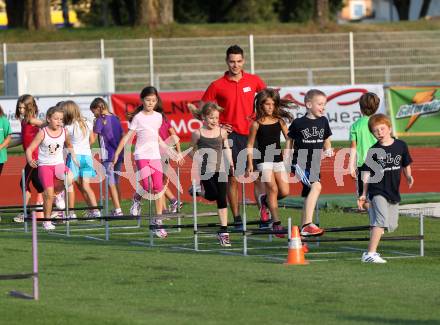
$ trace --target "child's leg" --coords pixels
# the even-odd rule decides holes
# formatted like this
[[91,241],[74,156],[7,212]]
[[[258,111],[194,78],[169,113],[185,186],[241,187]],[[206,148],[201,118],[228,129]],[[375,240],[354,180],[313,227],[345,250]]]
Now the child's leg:
[[158,215],[162,214],[163,208],[164,208],[163,204],[163,200],[164,196],[162,192],[164,187],[163,183],[163,179],[162,164],[160,159],[156,159],[158,160],[150,160],[151,173],[152,187],[153,193],[155,193],[155,195],[159,195],[159,197],[155,200],[156,212]]
[[81,191],[88,206],[97,206],[97,204],[96,197],[92,188],[91,188],[89,179],[87,178],[80,177],[78,180],[78,185]]
[[316,204],[320,194],[322,187],[320,182],[315,182],[311,184],[310,192],[309,193],[306,197],[304,201],[303,211],[302,216],[302,226],[313,222],[313,215],[315,210]]
[[380,227],[378,227],[373,226],[370,230],[370,239],[368,247],[368,253],[375,253],[377,252],[377,248],[381,238],[384,232],[384,229]]
[[119,192],[120,194],[119,184],[111,184],[113,185],[109,185],[109,190],[113,205],[115,209],[119,209],[121,208],[119,199],[120,195]]
[[120,193],[119,182],[119,174],[118,174],[114,172],[119,172],[121,167],[121,163],[119,162],[112,167],[114,168],[111,168],[111,164],[105,161],[104,166],[106,171],[106,175],[108,182],[109,193],[113,203],[114,208],[119,211],[121,209],[120,202],[120,197],[121,197]]
[[48,187],[44,190],[43,197],[43,206],[44,218],[50,219],[52,212],[52,207],[54,199],[55,194],[54,191],[54,187]]
[[278,209],[278,189],[274,174],[272,170],[264,170],[263,172],[265,175],[265,183],[264,181],[265,186],[265,190],[267,197],[267,201],[269,208],[273,221],[274,222],[279,222]]
[[386,198],[380,195],[377,195],[372,198],[371,202],[371,206],[368,211],[370,220],[370,241],[368,247],[368,253],[375,253],[385,228],[389,231],[393,231],[397,228],[398,222],[398,204],[392,204],[388,202]]
[[222,229],[226,232],[227,228],[228,217],[227,202],[227,183],[225,182],[220,182],[219,179],[219,173],[215,173],[213,177],[212,176],[212,180],[211,184],[215,185],[216,198],[218,211],[219,219]]
[[260,177],[259,177],[255,180],[254,185],[254,196],[255,200],[257,203],[258,208],[260,208],[259,196],[266,193],[265,184],[262,182]]
[[67,188],[67,193],[69,202],[68,207],[72,210],[75,206],[75,195],[73,185],[73,180],[74,178],[72,173],[64,164],[60,164],[55,167],[55,173],[56,177],[54,190],[56,196]]
[[279,171],[276,169],[274,170],[274,174],[276,182],[278,189],[278,200],[282,199],[289,195],[289,190],[288,175],[286,171],[285,171],[283,166],[283,169]]
[[[36,204],[39,205],[43,205],[44,203],[43,194],[42,192],[38,192],[36,198]],[[43,218],[44,216],[44,212],[37,212],[37,218]]]

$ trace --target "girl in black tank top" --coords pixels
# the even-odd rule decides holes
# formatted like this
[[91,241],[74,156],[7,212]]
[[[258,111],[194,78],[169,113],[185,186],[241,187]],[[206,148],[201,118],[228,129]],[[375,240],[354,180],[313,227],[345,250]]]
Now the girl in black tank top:
[[[267,222],[267,208],[269,209],[272,220],[272,227],[276,237],[284,238],[284,229],[281,225],[278,213],[278,200],[288,195],[289,191],[288,174],[284,166],[280,140],[281,133],[283,133],[286,142],[290,141],[287,135],[288,130],[285,119],[291,121],[292,117],[290,113],[285,110],[284,103],[280,98],[278,91],[269,88],[257,93],[255,100],[255,105],[256,117],[250,128],[247,147],[248,153],[247,170],[246,168],[247,176],[255,171],[254,160],[254,150],[258,150],[260,161],[256,167],[260,173],[261,181],[265,184],[266,194],[259,197],[261,222]],[[257,148],[254,149],[255,140],[257,140]]]
[[[227,226],[228,221],[227,204],[227,173],[225,167],[229,165],[233,166],[231,150],[228,143],[227,132],[219,126],[219,113],[222,109],[214,103],[208,102],[199,109],[192,105],[188,105],[195,116],[203,121],[203,125],[200,129],[193,132],[191,140],[193,151],[189,154],[198,159],[199,163],[198,169],[200,173],[200,177],[204,190],[204,198],[210,201],[216,201],[221,226],[217,237],[221,246],[226,247],[231,246]],[[225,155],[228,161],[222,164],[223,152],[225,150]]]

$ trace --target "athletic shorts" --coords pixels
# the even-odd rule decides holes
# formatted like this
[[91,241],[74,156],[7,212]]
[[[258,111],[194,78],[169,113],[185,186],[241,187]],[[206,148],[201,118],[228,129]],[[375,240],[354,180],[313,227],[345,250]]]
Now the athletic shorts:
[[246,169],[247,161],[247,146],[248,136],[240,134],[233,132],[228,135],[229,144],[231,148],[232,153],[232,157],[235,168],[235,175],[239,176],[244,174]]
[[310,170],[307,169],[303,170],[300,166],[296,164],[297,165],[292,165],[292,169],[291,170],[301,182],[303,187],[301,194],[302,197],[307,197],[310,192],[311,188],[311,185],[315,182],[320,182],[320,174],[318,174],[316,178],[316,175],[313,180],[310,179],[311,175]]
[[375,195],[370,201],[370,207],[368,211],[370,220],[370,226],[385,228],[390,232],[396,230],[398,226],[398,203],[392,203],[388,202],[386,198],[380,195]]
[[137,169],[140,175],[140,180],[143,188],[147,193],[150,189],[149,182],[150,178],[152,183],[151,189],[152,188],[153,193],[160,193],[163,189],[163,178],[162,163],[160,159],[141,159],[136,161]]
[[284,162],[280,161],[282,162],[265,162],[257,164],[257,167],[258,171],[262,172],[264,170],[271,170],[274,172],[286,172],[286,168],[285,167]]
[[[38,168],[34,168],[32,167],[28,164],[26,164],[25,169],[25,189],[26,191],[31,192],[30,183],[32,183],[35,189],[38,193],[40,193],[44,192],[44,189],[41,183],[38,173]],[[21,190],[23,188],[22,179],[20,181],[20,186]]]
[[55,165],[46,165],[38,166],[38,173],[41,184],[45,190],[50,187],[54,187],[55,183],[56,180],[63,181],[64,181],[64,179],[65,173],[69,173],[69,168],[63,163]]
[[102,163],[105,169],[108,185],[115,185],[119,183],[119,176],[118,172],[122,171],[121,170],[122,165],[122,161],[118,161],[114,166],[111,161],[106,161]]
[[91,156],[87,155],[76,155],[77,162],[79,163],[79,167],[73,162],[70,153],[67,157],[67,167],[72,171],[74,179],[77,181],[78,177],[85,178],[92,178],[96,176],[96,172],[93,167],[93,160]]

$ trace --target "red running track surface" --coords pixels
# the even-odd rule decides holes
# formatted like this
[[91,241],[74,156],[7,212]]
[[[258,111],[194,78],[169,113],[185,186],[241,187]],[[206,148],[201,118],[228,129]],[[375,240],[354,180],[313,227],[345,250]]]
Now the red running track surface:
[[[440,188],[439,184],[440,176],[440,148],[412,148],[410,151],[414,161],[412,165],[413,175],[415,179],[415,183],[413,188],[409,190],[405,181],[402,178],[401,187],[401,193],[439,192]],[[0,177],[0,206],[5,205],[17,205],[22,204],[22,197],[19,183],[21,175],[21,171],[25,164],[25,160],[24,156],[13,156],[8,158],[4,166],[2,175]],[[355,193],[355,184],[349,175],[341,175],[345,170],[339,169],[334,170],[335,158],[345,157],[336,155],[334,158],[322,160],[321,179],[323,188],[322,194],[340,194]],[[187,201],[191,200],[187,190],[191,184],[191,161],[188,157],[181,169],[181,180],[183,188],[182,200]],[[127,179],[122,178],[121,185],[123,199],[128,199],[132,197],[134,190]],[[298,183],[290,184],[290,192],[292,196],[299,196],[302,186]],[[253,186],[250,184],[246,186],[246,197],[253,201]],[[98,196],[99,189],[98,184],[92,184],[96,194]],[[345,158],[340,160],[344,162],[343,166],[346,168],[348,161],[348,154]],[[82,196],[77,192],[77,200],[82,200]],[[31,199],[31,204],[35,201]],[[175,193],[175,188],[172,187]]]

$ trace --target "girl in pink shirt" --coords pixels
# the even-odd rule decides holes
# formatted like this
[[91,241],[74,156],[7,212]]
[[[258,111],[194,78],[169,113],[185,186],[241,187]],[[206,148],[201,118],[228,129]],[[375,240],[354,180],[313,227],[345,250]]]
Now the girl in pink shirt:
[[[149,192],[149,179],[151,176],[152,188],[152,192],[155,198],[156,212],[158,216],[162,215],[163,205],[162,197],[163,187],[163,176],[159,143],[161,141],[159,135],[159,130],[162,124],[162,115],[155,111],[156,106],[161,105],[161,100],[156,89],[150,86],[143,89],[140,94],[142,105],[137,108],[134,113],[129,116],[130,125],[129,130],[122,138],[115,152],[113,163],[116,163],[126,143],[135,135],[137,136],[134,155],[135,160],[138,172],[140,174],[141,184],[145,191]],[[136,192],[133,197],[133,203],[129,214],[137,216],[141,215],[141,202],[142,196]],[[164,238],[168,235],[165,229],[157,229],[155,233],[157,237]],[[150,223],[158,225],[162,225],[162,218],[157,217]]]

